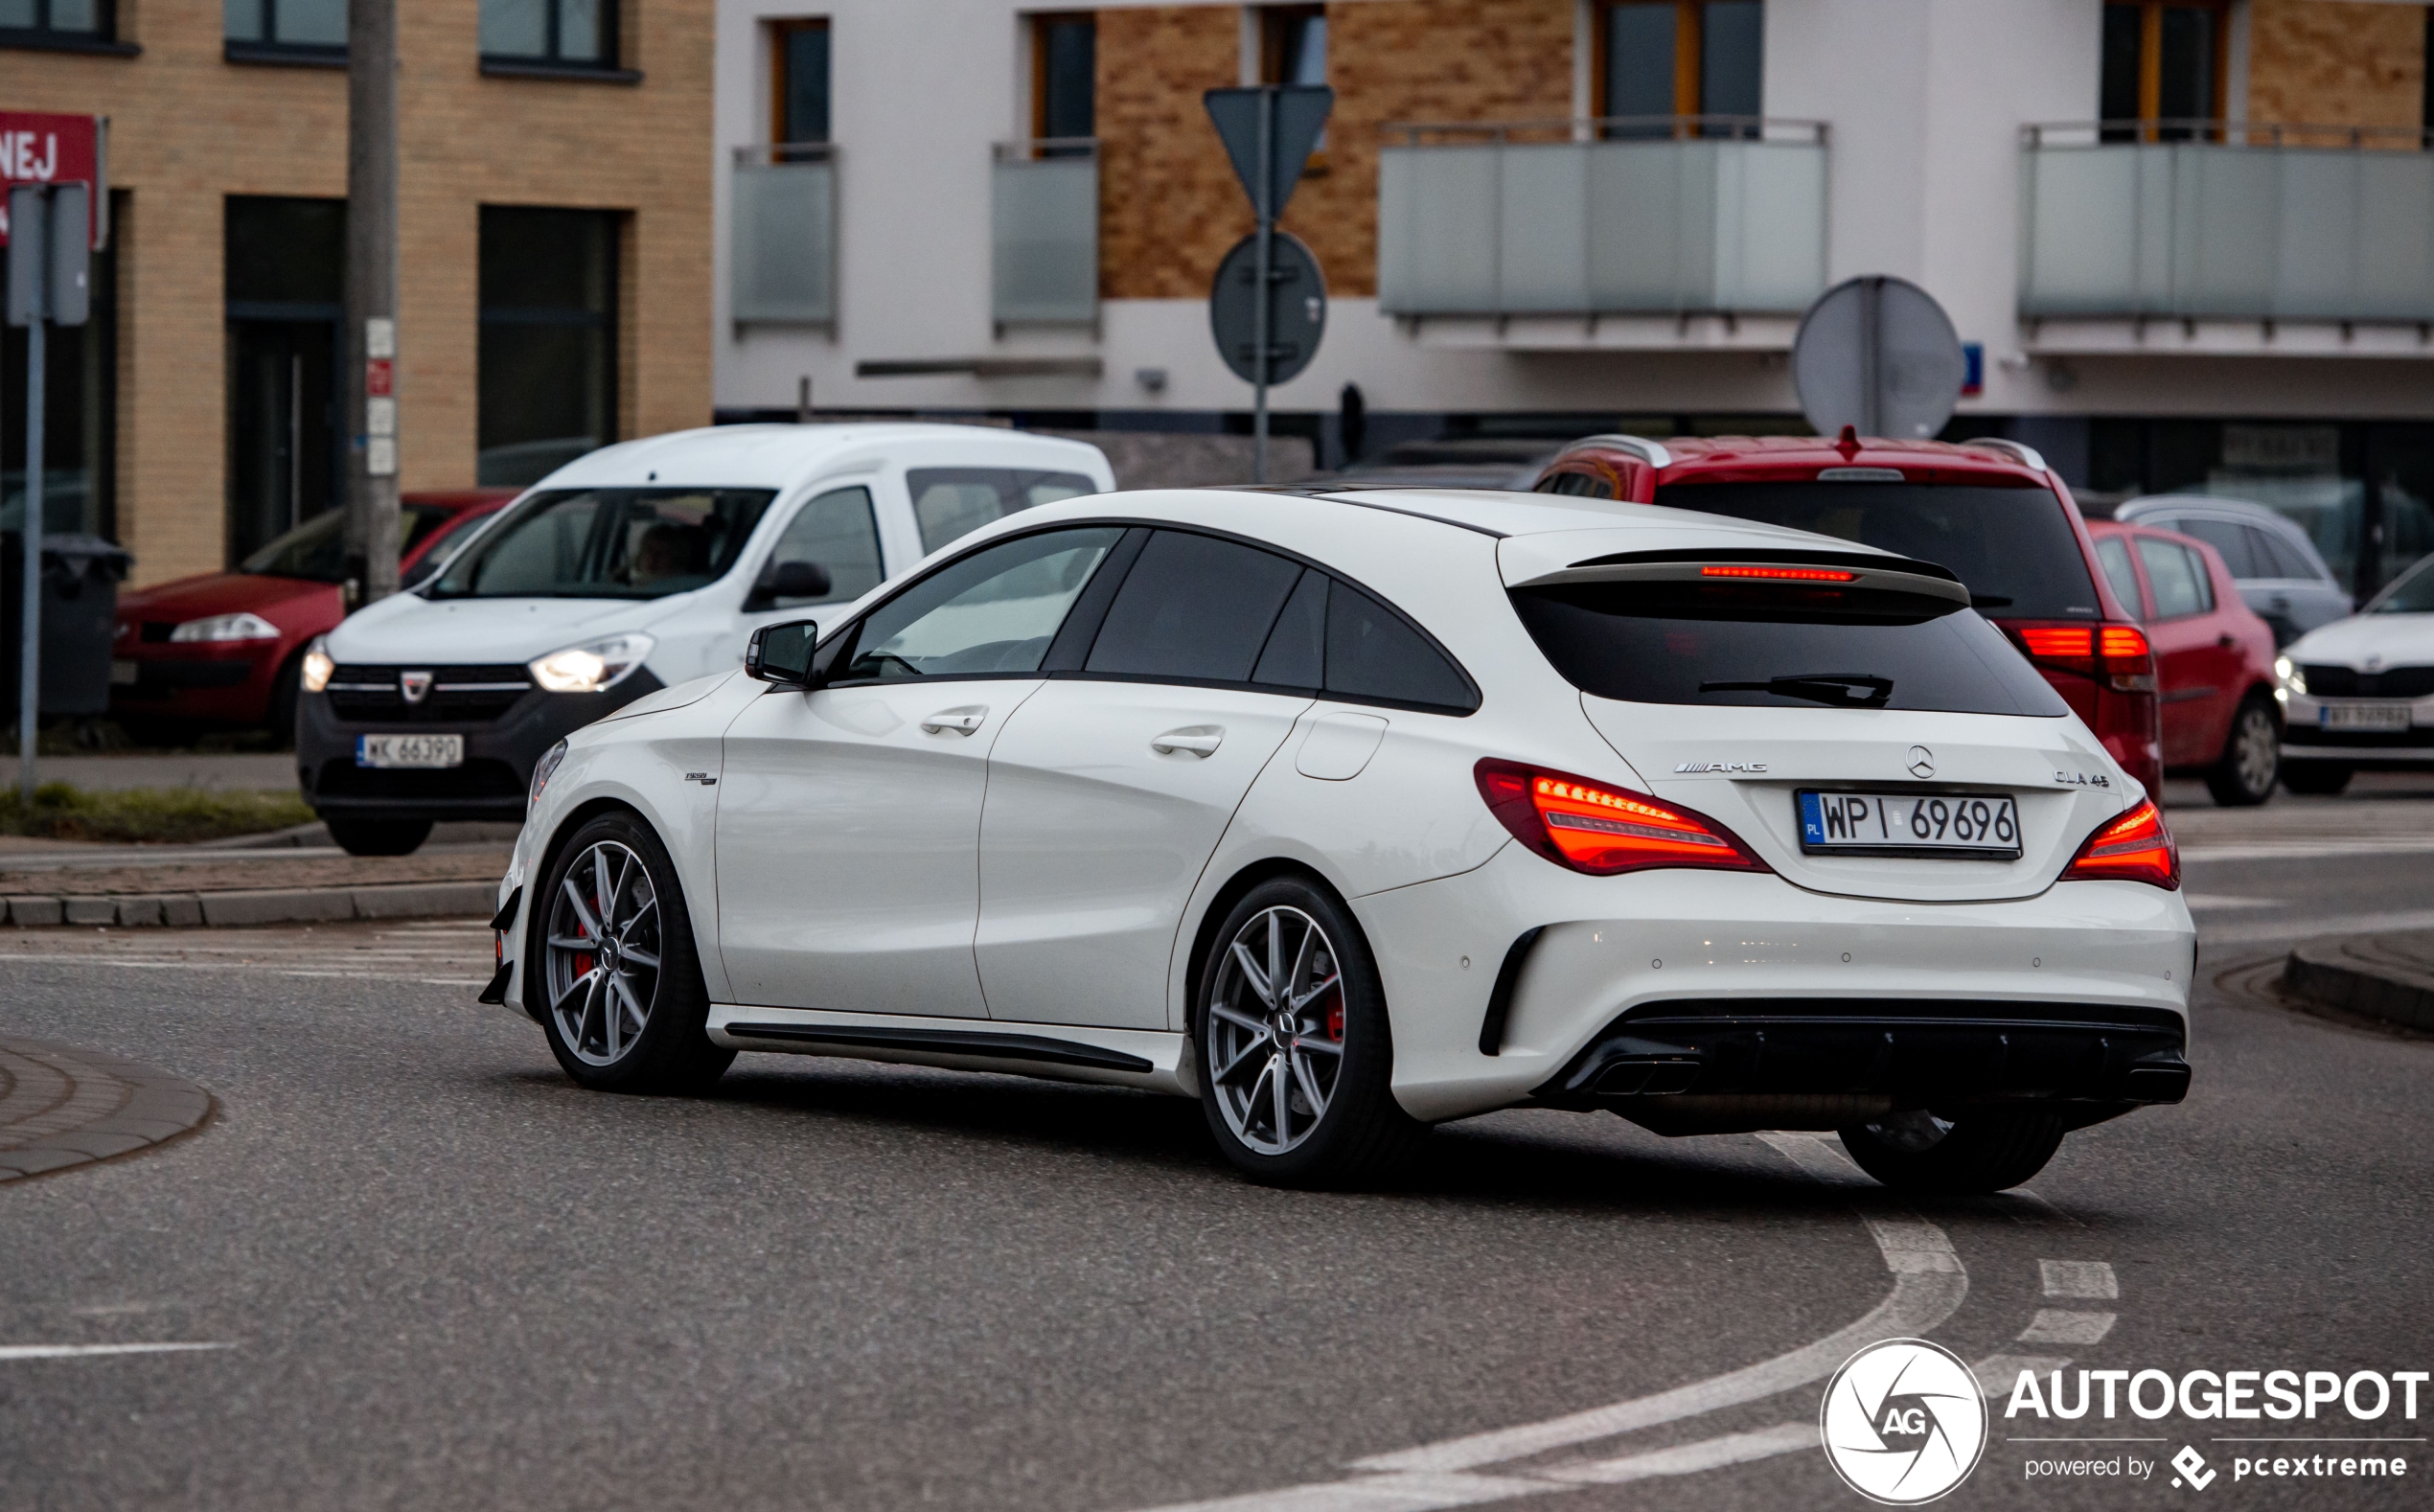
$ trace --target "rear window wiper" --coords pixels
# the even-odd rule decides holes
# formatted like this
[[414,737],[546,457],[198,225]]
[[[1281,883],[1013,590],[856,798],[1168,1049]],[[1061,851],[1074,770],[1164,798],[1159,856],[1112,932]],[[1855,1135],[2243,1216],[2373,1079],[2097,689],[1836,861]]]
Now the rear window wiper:
[[1865,674],[1815,673],[1779,676],[1761,681],[1702,681],[1698,691],[1762,691],[1840,707],[1884,708],[1894,689],[1894,680],[1880,676]]

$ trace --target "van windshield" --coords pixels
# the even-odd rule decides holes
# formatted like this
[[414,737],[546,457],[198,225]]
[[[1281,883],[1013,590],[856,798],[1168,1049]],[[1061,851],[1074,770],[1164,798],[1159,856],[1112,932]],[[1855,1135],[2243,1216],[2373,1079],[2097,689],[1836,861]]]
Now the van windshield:
[[545,597],[652,599],[704,586],[731,569],[775,493],[770,490],[658,488],[554,491],[530,496],[456,556],[426,592],[434,599],[483,597]]
[[2100,614],[2099,600],[2078,539],[2061,501],[2048,489],[1857,482],[1775,481],[1660,486],[1656,504],[1787,527],[1849,540],[1946,567],[1970,588],[1977,607],[2003,618],[2094,618]]

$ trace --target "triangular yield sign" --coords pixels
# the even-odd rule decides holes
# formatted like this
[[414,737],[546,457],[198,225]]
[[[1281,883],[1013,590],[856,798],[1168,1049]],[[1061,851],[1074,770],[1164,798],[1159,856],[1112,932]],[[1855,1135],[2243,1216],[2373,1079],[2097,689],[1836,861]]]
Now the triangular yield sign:
[[1305,165],[1332,109],[1334,91],[1327,85],[1290,84],[1213,89],[1205,93],[1205,103],[1255,212],[1262,209],[1258,149],[1262,98],[1273,94],[1275,100],[1271,156],[1274,167],[1274,204],[1264,212],[1270,219],[1281,215],[1296,189]]

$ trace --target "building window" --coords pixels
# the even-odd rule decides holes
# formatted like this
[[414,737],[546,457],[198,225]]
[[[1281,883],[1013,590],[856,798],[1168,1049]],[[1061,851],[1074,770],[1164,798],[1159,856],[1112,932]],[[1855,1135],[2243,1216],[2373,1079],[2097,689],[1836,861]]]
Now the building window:
[[2228,2],[2166,4],[2156,0],[2137,0],[2133,3],[2107,3],[2103,9],[2099,114],[2108,125],[2104,140],[2188,140],[2208,134],[2203,126],[2221,116],[2228,64]]
[[224,0],[224,38],[229,57],[238,60],[344,60],[348,34],[348,0]]
[[264,544],[342,501],[344,457],[337,377],[342,370],[342,309],[346,257],[346,203],[340,199],[231,195],[226,201],[223,225],[229,449],[226,548],[230,562],[241,561]]
[[775,146],[828,144],[831,132],[831,32],[826,19],[777,22],[771,31],[771,141]]
[[484,206],[480,211],[477,478],[482,486],[518,486],[539,480],[556,468],[615,439],[619,214],[611,212]]
[[1037,15],[1032,22],[1032,134],[1039,139],[1063,140],[1089,139],[1095,135],[1095,19],[1090,14]]
[[1278,84],[1324,84],[1327,80],[1327,27],[1324,5],[1280,5],[1261,8],[1261,81]]
[[619,0],[480,0],[479,45],[484,61],[562,66],[574,69],[607,70],[616,67],[616,18]]
[[115,36],[115,0],[0,0],[0,45],[78,45],[108,42]]
[[[1640,119],[1640,125],[1610,127],[1610,136],[1672,136],[1675,124],[1656,118],[1709,116],[1750,120],[1762,114],[1763,7],[1759,0],[1632,0],[1602,8],[1602,96],[1596,113],[1617,120]],[[1703,128],[1703,134],[1729,135],[1748,128],[1715,121]]]

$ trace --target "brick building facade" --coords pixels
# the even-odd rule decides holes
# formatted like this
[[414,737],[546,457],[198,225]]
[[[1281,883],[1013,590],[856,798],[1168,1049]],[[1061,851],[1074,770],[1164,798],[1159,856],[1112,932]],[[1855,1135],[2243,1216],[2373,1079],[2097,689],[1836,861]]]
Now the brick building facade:
[[[117,0],[86,32],[0,28],[0,99],[8,107],[107,116],[115,228],[109,252],[111,346],[57,403],[51,455],[85,469],[49,491],[83,502],[81,525],[112,533],[135,554],[138,583],[218,568],[336,499],[339,452],[332,355],[342,282],[347,107],[343,0]],[[519,34],[490,0],[416,0],[401,6],[401,469],[407,491],[520,482],[567,448],[707,422],[711,411],[711,0],[624,0],[596,36],[576,26],[570,0],[558,0],[545,29]],[[582,417],[516,395],[563,385],[598,390]],[[11,498],[22,489],[22,405],[5,421]],[[0,395],[21,380],[12,357]]]

